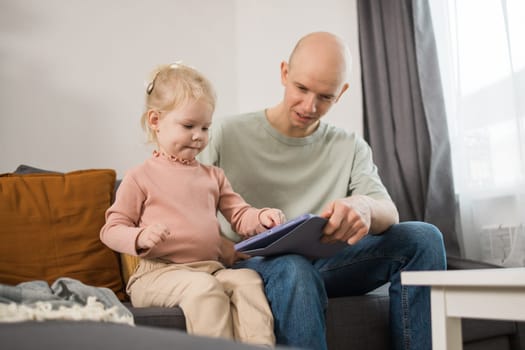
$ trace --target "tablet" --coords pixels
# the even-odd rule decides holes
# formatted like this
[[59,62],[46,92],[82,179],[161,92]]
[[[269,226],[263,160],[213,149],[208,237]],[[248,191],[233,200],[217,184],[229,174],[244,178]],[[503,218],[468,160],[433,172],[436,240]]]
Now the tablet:
[[282,237],[302,223],[315,215],[312,214],[305,214],[298,217],[276,226],[240,242],[235,245],[235,249],[242,252],[242,251],[255,249],[262,248],[275,241]]
[[236,250],[252,256],[267,256],[293,253],[302,255],[306,257],[314,259],[332,256],[348,245],[344,242],[328,243],[322,243],[320,239],[323,233],[323,228],[326,224],[327,220],[319,216],[311,214],[305,214],[300,216],[240,242],[235,245]]

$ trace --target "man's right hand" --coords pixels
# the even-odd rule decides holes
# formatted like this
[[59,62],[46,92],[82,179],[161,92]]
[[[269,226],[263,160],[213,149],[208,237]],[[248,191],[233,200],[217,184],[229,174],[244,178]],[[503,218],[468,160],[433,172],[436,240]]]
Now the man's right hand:
[[221,263],[227,267],[231,267],[234,263],[240,260],[245,260],[251,257],[246,254],[238,252],[235,250],[233,242],[225,237],[221,237],[221,250],[219,259]]

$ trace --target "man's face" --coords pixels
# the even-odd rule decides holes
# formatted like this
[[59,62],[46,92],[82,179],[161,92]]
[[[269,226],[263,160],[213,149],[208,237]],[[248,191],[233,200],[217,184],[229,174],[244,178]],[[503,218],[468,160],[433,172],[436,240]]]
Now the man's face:
[[290,132],[291,136],[296,136],[298,137],[310,135],[317,127],[320,120],[338,100],[344,90],[348,87],[342,84],[341,74],[330,67],[320,67],[307,60],[300,60],[296,59],[292,65],[283,62],[281,68],[281,77],[282,83],[285,88],[284,99],[284,104],[286,109]]

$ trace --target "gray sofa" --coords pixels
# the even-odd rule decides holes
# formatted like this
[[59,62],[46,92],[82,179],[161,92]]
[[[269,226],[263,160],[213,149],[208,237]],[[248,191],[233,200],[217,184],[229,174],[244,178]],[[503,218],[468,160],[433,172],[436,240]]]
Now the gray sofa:
[[[68,349],[81,350],[133,350],[156,349],[185,350],[257,350],[264,349],[263,347],[243,344],[221,339],[192,336],[182,331],[140,326],[135,327],[113,323],[104,323],[85,321],[47,321],[43,322],[31,322],[0,324],[0,337],[3,349],[10,350],[31,350],[35,349],[48,350]],[[276,347],[276,350],[289,350],[292,348]]]
[[[137,349],[144,345],[136,338],[158,337],[160,342],[174,342],[181,345],[193,338],[185,333],[185,319],[181,308],[160,308],[156,307],[136,308],[127,301],[123,302],[133,314],[137,328],[118,325],[91,325],[84,327],[53,322],[45,322],[41,324],[28,323],[15,325],[0,325],[0,334],[3,339],[10,340],[22,349],[29,348],[24,346],[31,339],[52,342],[42,334],[60,334],[60,328],[65,335],[68,329],[82,332],[82,337],[74,337],[63,340],[75,342],[79,350],[83,345],[82,339],[91,340],[90,348],[110,349],[113,342],[110,338],[114,336],[128,337],[132,341],[126,341],[126,349]],[[353,349],[380,350],[389,349],[389,298],[386,286],[366,295],[330,299],[326,313],[326,333],[329,350]],[[483,350],[487,349],[498,350],[525,350],[525,327],[523,323],[506,321],[463,320],[464,349],[469,350]],[[449,269],[466,269],[495,267],[492,265],[449,257],[448,262]],[[213,346],[207,348],[208,340],[197,340],[192,344],[202,345],[201,349],[214,348],[228,348],[228,343],[218,342]],[[44,172],[46,171],[28,166],[20,166],[14,173],[23,174]],[[119,182],[113,187],[114,179],[108,191],[114,191]],[[193,347],[175,346],[174,348],[189,349]],[[117,262],[114,270],[120,270]],[[241,348],[237,346],[231,348]]]
[[[330,299],[326,313],[327,339],[329,350],[382,350],[389,349],[389,300],[386,288],[381,288],[366,295]],[[525,350],[525,323],[510,321],[500,321],[465,319],[462,322],[464,350]],[[134,315],[136,323],[151,326],[181,329],[185,329],[184,315],[179,308],[170,309],[154,308],[134,308],[128,302],[127,305]],[[449,269],[493,268],[493,265],[462,259],[448,258]]]
[[[202,337],[187,334],[184,330],[184,318],[179,309],[130,309],[140,314],[135,327],[128,324],[127,314],[117,298],[124,302],[122,268],[120,256],[99,242],[99,233],[104,221],[104,213],[111,203],[115,188],[115,172],[110,169],[83,170],[66,174],[52,172],[21,165],[13,174],[0,174],[0,236],[3,242],[0,246],[0,348],[9,350],[20,349],[62,349],[135,350],[143,349],[256,350],[262,347],[221,339]],[[93,298],[104,308],[91,304]]]

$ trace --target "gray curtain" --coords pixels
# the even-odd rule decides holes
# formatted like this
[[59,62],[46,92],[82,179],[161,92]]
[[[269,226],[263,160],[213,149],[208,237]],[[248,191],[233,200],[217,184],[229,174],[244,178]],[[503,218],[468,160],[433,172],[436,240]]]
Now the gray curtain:
[[364,136],[370,144],[381,176],[399,210],[401,221],[416,220],[435,224],[443,233],[448,256],[459,256],[459,247],[456,232],[456,209],[447,124],[435,44],[429,7],[426,0],[358,0],[358,13],[364,104]]

